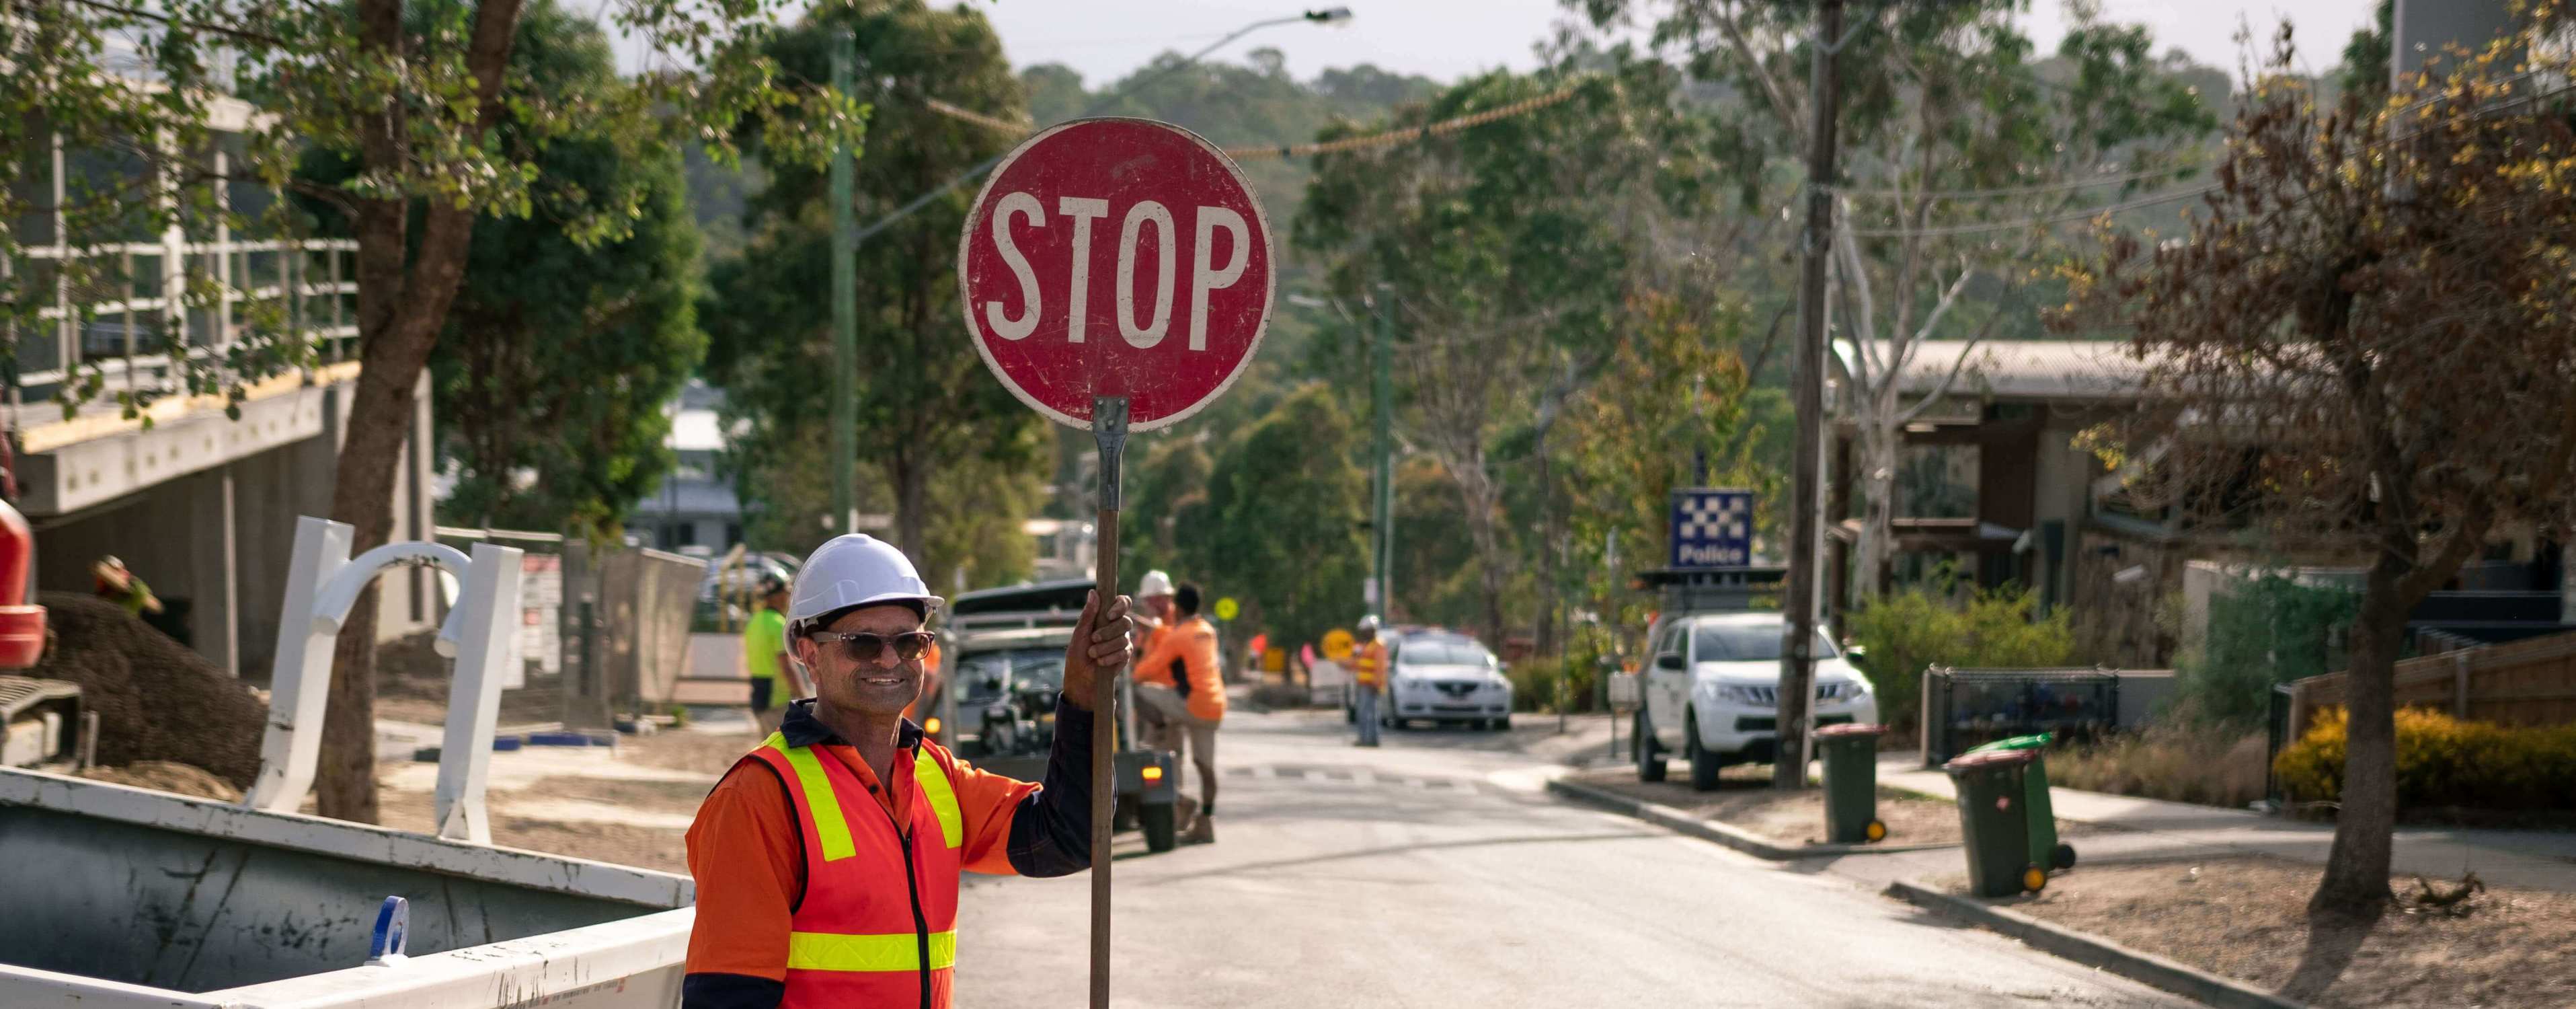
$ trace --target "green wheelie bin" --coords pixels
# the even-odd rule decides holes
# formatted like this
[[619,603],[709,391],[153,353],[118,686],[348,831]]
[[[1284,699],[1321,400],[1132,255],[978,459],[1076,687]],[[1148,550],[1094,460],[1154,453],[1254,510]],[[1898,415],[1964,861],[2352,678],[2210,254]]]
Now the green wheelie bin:
[[2043,749],[2054,739],[2049,732],[1997,740],[1971,749],[1967,753],[2007,750],[2030,752],[2034,759],[2025,775],[2026,794],[2024,799],[2028,813],[2029,850],[2047,871],[2054,872],[2073,868],[2077,852],[2059,840],[2053,814]]
[[1992,750],[1963,754],[1943,766],[1955,784],[1972,894],[1983,898],[2005,897],[2044,889],[2048,876],[2030,852],[2026,775],[2037,754],[2028,750]]
[[1816,745],[1823,762],[1825,800],[1825,841],[1838,844],[1874,843],[1887,838],[1887,825],[1875,816],[1875,772],[1879,738],[1887,731],[1884,725],[1840,724],[1816,729]]

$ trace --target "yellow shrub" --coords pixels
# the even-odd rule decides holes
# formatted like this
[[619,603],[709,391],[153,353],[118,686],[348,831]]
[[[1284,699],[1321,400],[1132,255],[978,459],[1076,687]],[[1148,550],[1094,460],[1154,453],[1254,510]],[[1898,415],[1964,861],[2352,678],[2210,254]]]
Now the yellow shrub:
[[[2509,728],[2481,722],[2463,722],[2436,711],[2408,708],[2396,713],[2396,782],[2401,807],[2454,807],[2516,811],[2576,809],[2576,726]],[[2303,737],[2277,755],[2273,767],[2289,797],[2300,802],[2340,798],[2346,749],[2346,712],[2339,707],[2320,711]]]

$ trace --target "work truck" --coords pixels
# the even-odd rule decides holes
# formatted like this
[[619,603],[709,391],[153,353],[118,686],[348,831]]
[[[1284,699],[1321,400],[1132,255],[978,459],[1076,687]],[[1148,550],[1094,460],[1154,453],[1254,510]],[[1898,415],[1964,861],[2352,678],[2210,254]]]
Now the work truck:
[[[950,602],[940,628],[942,668],[929,710],[936,712],[939,739],[977,767],[1025,781],[1043,781],[1054,734],[1054,702],[1063,682],[1065,653],[1093,583],[1088,580],[1064,580],[962,593]],[[1114,761],[1116,831],[1141,831],[1149,851],[1163,853],[1177,844],[1178,754],[1143,746],[1136,725],[1133,682],[1128,670],[1120,670],[1116,686],[1118,713]]]

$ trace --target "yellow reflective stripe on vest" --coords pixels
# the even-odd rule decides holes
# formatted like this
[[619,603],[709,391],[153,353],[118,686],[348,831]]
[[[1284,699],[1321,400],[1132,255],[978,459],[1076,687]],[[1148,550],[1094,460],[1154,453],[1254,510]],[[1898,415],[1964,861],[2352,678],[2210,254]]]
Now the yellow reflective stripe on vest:
[[[910,932],[880,935],[791,932],[788,969],[857,972],[905,972],[921,970],[919,935]],[[952,969],[956,962],[956,932],[948,931],[928,935],[930,969]]]
[[855,856],[855,848],[849,827],[830,781],[810,748],[786,746],[783,734],[773,732],[764,745],[783,753],[796,775],[814,822],[815,832],[824,860],[830,862]]
[[917,750],[914,772],[916,785],[932,805],[939,823],[945,848],[959,848],[962,844],[962,820],[959,806],[950,781],[936,761],[924,750]]

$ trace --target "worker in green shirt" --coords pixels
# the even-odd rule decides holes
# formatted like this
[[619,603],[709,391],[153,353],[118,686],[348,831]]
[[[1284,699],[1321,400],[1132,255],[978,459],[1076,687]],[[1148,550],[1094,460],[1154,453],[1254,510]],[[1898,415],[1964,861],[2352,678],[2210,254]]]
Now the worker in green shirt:
[[775,573],[763,575],[759,584],[758,610],[746,624],[743,639],[746,672],[750,679],[752,713],[760,733],[764,735],[777,730],[771,715],[779,678],[788,668],[785,612],[789,603],[789,588]]
[[134,575],[118,557],[106,556],[96,563],[93,569],[96,595],[120,605],[137,617],[162,612],[163,606],[142,579]]

